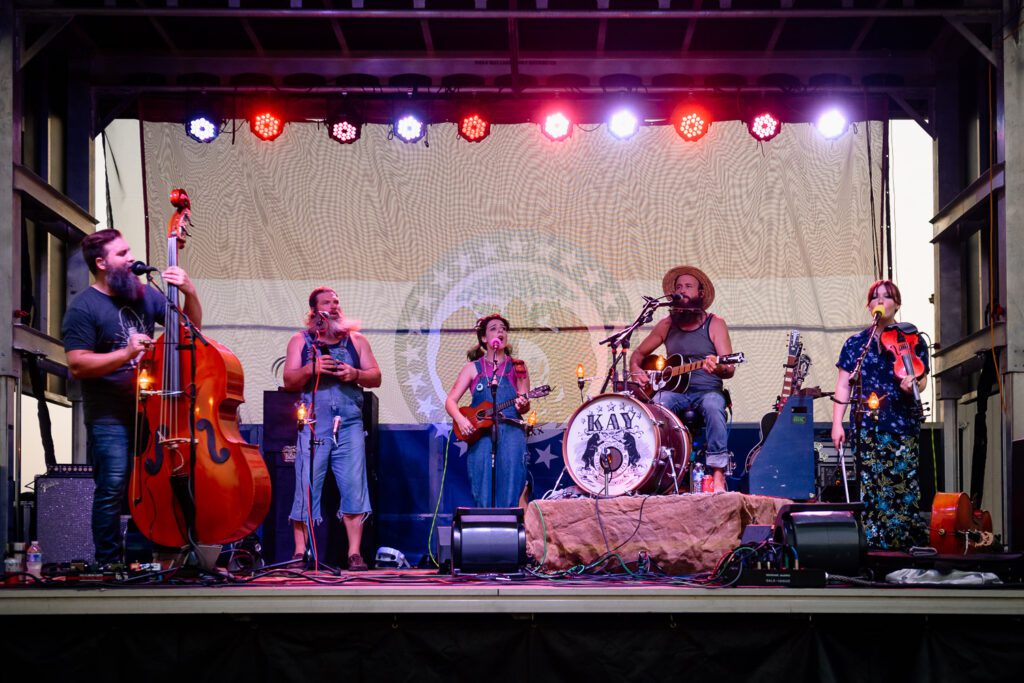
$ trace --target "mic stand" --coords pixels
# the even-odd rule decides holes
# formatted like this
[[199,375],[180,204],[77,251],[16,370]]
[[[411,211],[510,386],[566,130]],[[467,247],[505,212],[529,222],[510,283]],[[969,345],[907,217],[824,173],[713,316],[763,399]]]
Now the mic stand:
[[492,374],[489,383],[492,404],[491,409],[492,414],[491,437],[491,474],[490,507],[497,507],[495,500],[496,496],[496,465],[499,431],[499,420],[497,395],[498,385],[498,376],[497,349],[492,349]]
[[[859,471],[859,464],[857,460],[860,447],[860,430],[863,425],[864,415],[864,405],[862,367],[867,353],[878,330],[878,320],[872,326],[872,331],[860,352],[849,379],[850,395],[851,425],[852,429],[851,450],[854,454],[855,472]],[[839,448],[839,464],[843,477],[845,499],[848,504],[850,500],[849,488],[845,466],[845,448]]]
[[624,391],[628,391],[629,370],[627,355],[630,344],[630,338],[637,328],[652,321],[654,310],[668,303],[645,297],[646,302],[641,312],[633,322],[622,330],[611,335],[598,343],[610,346],[612,354],[612,362],[600,393],[607,393],[609,383],[614,387],[619,384],[618,363],[621,358],[623,365],[623,373],[625,380],[622,386]]
[[308,445],[309,465],[307,475],[308,482],[307,517],[306,529],[307,535],[307,541],[306,552],[303,558],[306,569],[322,570],[335,575],[340,575],[340,569],[319,561],[320,552],[316,550],[314,523],[311,517],[314,474],[315,452],[316,446],[321,445],[324,440],[316,438],[315,426],[317,421],[316,408],[316,397],[321,373],[317,370],[317,359],[321,354],[317,346],[320,339],[320,332],[318,328],[310,347],[310,359],[312,363],[312,373],[313,377],[307,423],[309,430],[309,440]]
[[320,354],[317,348],[317,343],[321,337],[318,329],[310,346],[309,357],[312,365],[310,399],[306,418],[299,425],[309,427],[307,485],[307,518],[305,526],[306,550],[303,556],[264,567],[263,571],[294,566],[302,563],[303,571],[316,570],[340,576],[340,569],[319,560],[320,553],[316,549],[315,531],[312,516],[313,476],[316,446],[321,445],[324,440],[316,438],[315,426],[317,422],[316,409],[316,398],[320,375],[317,366],[317,359]]

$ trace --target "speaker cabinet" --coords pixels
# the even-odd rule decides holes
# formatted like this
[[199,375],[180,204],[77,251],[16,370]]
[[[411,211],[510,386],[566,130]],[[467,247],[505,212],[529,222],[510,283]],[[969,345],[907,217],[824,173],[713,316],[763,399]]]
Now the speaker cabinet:
[[77,476],[62,476],[42,475],[35,478],[37,538],[43,551],[43,563],[69,562],[75,560],[94,561],[95,552],[91,528],[91,510],[95,485],[90,472]]
[[451,535],[452,573],[518,573],[526,563],[526,540],[524,522],[524,512],[522,508],[468,508],[460,507],[454,512]]
[[784,506],[779,510],[776,521],[777,533],[781,531],[782,543],[794,547],[802,567],[820,569],[833,574],[856,576],[859,572],[866,554],[866,541],[859,517],[862,507],[861,503],[841,504],[796,504]]

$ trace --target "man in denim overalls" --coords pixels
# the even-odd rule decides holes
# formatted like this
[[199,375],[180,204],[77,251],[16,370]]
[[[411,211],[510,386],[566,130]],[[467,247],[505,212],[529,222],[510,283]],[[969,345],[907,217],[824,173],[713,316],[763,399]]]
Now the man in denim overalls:
[[[338,516],[344,523],[348,539],[348,568],[352,571],[366,570],[367,566],[360,553],[363,522],[371,512],[365,465],[365,435],[362,417],[363,388],[380,387],[381,374],[367,339],[357,331],[358,323],[345,318],[335,291],[327,287],[319,287],[310,294],[305,330],[292,336],[288,344],[284,369],[284,388],[291,391],[302,391],[302,399],[315,421],[302,427],[297,438],[295,496],[289,519],[293,522],[296,559],[305,555],[307,538],[311,533],[310,519],[314,524],[321,521],[321,494],[328,467],[333,472],[341,497]],[[309,468],[310,428],[314,433],[315,444],[311,478]]]

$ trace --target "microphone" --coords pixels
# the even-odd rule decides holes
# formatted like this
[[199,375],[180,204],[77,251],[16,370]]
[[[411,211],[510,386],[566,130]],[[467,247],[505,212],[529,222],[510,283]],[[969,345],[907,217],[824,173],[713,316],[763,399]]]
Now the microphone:
[[871,312],[873,317],[873,324],[877,326],[885,312],[885,307],[881,304],[874,306]]
[[320,328],[324,327],[326,323],[328,318],[328,314],[323,311],[317,311],[317,315],[316,326]]
[[659,303],[659,307],[670,307],[676,310],[689,310],[687,309],[683,309],[678,305],[683,299],[682,295],[675,293],[670,294],[666,294],[663,298],[668,300]]
[[501,344],[501,340],[497,338],[493,338],[489,344],[492,349],[496,350],[500,348]]
[[129,267],[130,271],[136,276],[140,276],[155,272],[159,272],[159,268],[145,264],[144,262],[138,261],[134,261]]

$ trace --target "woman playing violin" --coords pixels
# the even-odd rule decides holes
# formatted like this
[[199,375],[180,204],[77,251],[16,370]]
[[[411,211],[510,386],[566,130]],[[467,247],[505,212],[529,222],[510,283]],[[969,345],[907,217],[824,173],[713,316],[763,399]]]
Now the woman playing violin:
[[[514,403],[499,414],[512,419],[529,410],[528,398],[516,395],[528,392],[530,381],[525,362],[511,357],[511,349],[508,345],[509,322],[499,314],[494,313],[479,319],[476,324],[477,343],[466,353],[470,361],[464,365],[446,399],[445,406],[448,413],[464,433],[473,431],[473,426],[467,418],[459,412],[458,402],[468,389],[472,391],[471,406],[493,401],[489,382],[496,369],[498,381],[497,400],[499,404],[514,399]],[[518,505],[526,482],[526,456],[527,448],[525,431],[514,423],[499,423],[498,447],[495,465],[496,475],[494,502],[491,501],[491,438],[489,429],[468,449],[467,464],[474,501],[478,507],[513,507]]]
[[[855,456],[859,465],[859,478],[864,509],[864,525],[868,546],[879,549],[903,549],[926,541],[927,533],[918,515],[920,496],[918,477],[918,451],[921,419],[920,404],[914,390],[923,391],[927,383],[928,363],[927,346],[919,336],[908,331],[914,327],[901,323],[896,328],[895,317],[901,305],[901,292],[891,280],[877,280],[868,289],[867,309],[877,316],[871,326],[847,339],[840,354],[832,424],[832,442],[838,450],[844,446],[848,435],[843,423],[848,404],[861,411],[862,419],[852,422]],[[861,383],[851,388],[851,376],[862,353]],[[897,357],[897,336],[906,358]],[[905,368],[911,364],[913,369],[907,373]]]

